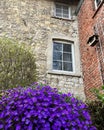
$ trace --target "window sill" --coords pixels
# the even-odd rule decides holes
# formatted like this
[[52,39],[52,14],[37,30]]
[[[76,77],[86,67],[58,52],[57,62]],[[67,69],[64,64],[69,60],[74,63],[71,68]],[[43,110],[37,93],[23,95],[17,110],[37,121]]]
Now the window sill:
[[51,70],[53,71],[48,71],[48,74],[58,75],[65,76],[70,76],[77,77],[81,77],[81,74],[77,74],[73,72],[68,72],[62,71],[64,72],[59,71]]
[[102,1],[97,8],[94,13],[93,17],[91,18],[94,18],[101,7],[103,6],[104,2],[104,1]]
[[75,19],[63,18],[55,16],[51,16],[51,18],[53,18],[62,20],[71,21],[75,21]]

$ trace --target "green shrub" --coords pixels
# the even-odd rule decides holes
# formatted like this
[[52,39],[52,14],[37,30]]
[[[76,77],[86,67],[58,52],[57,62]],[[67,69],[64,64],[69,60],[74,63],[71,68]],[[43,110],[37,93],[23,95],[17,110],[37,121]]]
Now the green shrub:
[[99,89],[95,88],[91,91],[94,93],[98,100],[104,103],[104,86],[101,86]]
[[95,125],[98,130],[104,130],[104,106],[103,102],[99,101],[93,101],[89,103],[88,104],[87,102],[88,106],[92,120],[92,121],[94,125],[94,127]]
[[93,124],[95,125],[98,130],[104,130],[104,86],[99,87],[101,88],[95,88],[91,89],[91,92],[93,92],[96,98],[96,99],[97,100],[93,101],[87,103],[88,105],[92,120]]
[[15,41],[8,39],[1,38],[0,41],[0,89],[4,89],[13,88],[15,84],[15,87],[19,85],[22,86],[26,86],[35,81],[36,81],[37,76],[36,75],[36,66],[34,56],[32,54],[26,47],[22,46]]

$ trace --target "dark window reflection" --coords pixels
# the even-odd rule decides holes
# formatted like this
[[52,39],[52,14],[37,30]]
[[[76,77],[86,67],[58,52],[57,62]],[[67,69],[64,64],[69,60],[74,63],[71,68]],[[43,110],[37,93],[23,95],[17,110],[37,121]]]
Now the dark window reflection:
[[68,53],[63,53],[63,61],[67,61],[72,62],[72,54]]
[[72,63],[64,62],[63,63],[63,70],[68,71],[73,71]]
[[62,60],[62,52],[53,52],[53,60]]
[[53,62],[53,69],[58,70],[62,70],[62,62],[54,61]]
[[63,51],[66,52],[72,52],[71,47],[71,45],[69,44],[63,44]]
[[73,71],[73,67],[72,60],[73,62],[72,55],[72,45],[70,44],[66,44],[54,42],[53,47],[53,69],[56,70],[71,71]]
[[58,43],[54,42],[53,50],[56,51],[62,51],[62,43]]

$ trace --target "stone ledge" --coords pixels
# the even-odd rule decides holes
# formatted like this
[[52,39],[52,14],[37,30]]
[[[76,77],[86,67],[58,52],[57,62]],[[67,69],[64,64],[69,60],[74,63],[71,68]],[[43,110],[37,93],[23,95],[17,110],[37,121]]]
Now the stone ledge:
[[69,72],[65,72],[53,71],[48,71],[48,74],[58,75],[62,75],[63,77],[63,75],[67,76],[80,77],[83,75],[75,73],[71,72],[73,73]]
[[62,20],[71,21],[75,21],[75,19],[62,18],[60,17],[55,16],[51,16],[51,18],[59,19]]

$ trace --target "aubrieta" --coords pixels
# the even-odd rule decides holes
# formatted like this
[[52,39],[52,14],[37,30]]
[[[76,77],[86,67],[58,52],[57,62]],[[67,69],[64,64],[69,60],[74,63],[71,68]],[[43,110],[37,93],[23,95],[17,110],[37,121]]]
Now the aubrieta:
[[92,124],[90,116],[86,106],[83,102],[78,100],[75,98],[69,93],[70,94],[59,94],[57,89],[55,88],[51,88],[50,86],[46,86],[40,87],[39,85],[35,88],[30,88],[32,87],[24,88],[20,87],[9,90],[8,90],[6,95],[1,98],[0,103],[0,130],[96,130],[96,129]]

